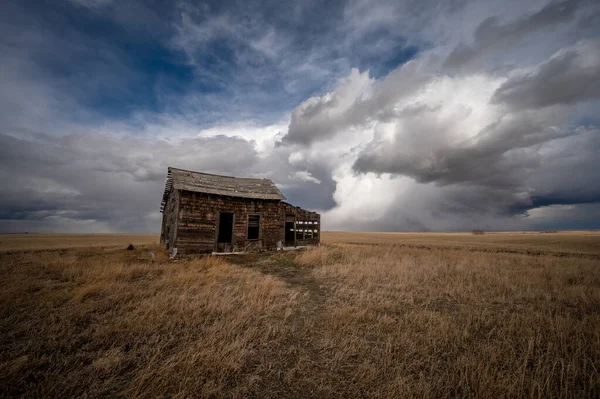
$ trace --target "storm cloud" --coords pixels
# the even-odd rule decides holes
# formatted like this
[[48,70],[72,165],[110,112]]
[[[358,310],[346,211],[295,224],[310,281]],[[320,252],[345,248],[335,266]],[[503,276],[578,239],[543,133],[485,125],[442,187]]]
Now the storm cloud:
[[516,109],[525,108],[537,108],[560,104],[574,104],[578,102],[600,99],[600,40],[590,40],[578,43],[574,46],[562,49],[551,58],[537,66],[530,72],[513,76],[501,85],[491,99],[492,103],[505,103]]
[[293,204],[322,212],[323,229],[366,230],[431,230],[600,228],[600,31],[595,23],[600,12],[597,2],[581,0],[521,2],[517,0],[437,2],[347,0],[324,5],[301,3],[291,6],[273,2],[185,2],[159,4],[132,0],[122,1],[62,1],[51,7],[27,1],[0,5],[0,44],[4,52],[0,70],[0,225],[2,231],[147,232],[160,229],[160,202],[168,166],[219,174],[272,178]]
[[539,31],[543,31],[559,24],[564,24],[572,20],[579,6],[586,3],[582,0],[568,0],[564,1],[552,1],[539,10],[531,14],[506,23],[501,23],[497,16],[491,16],[483,20],[477,27],[473,33],[473,43],[469,45],[461,43],[452,51],[444,63],[444,68],[450,71],[461,71],[481,67],[481,60],[494,52],[502,52],[531,35]]

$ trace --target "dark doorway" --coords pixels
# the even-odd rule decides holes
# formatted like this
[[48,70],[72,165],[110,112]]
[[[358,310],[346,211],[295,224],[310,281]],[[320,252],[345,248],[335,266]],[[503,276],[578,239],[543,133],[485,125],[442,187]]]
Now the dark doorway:
[[294,226],[294,222],[286,222],[285,225],[285,241],[284,245],[287,246],[293,246],[295,245],[294,241],[295,237]]
[[217,243],[232,243],[233,223],[233,213],[220,213],[219,219],[218,234],[218,238]]

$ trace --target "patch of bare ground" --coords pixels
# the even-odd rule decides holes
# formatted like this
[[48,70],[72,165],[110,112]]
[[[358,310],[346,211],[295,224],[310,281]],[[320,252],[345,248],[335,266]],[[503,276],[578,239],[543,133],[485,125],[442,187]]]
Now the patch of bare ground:
[[[135,250],[94,248],[33,252],[13,252],[0,255],[0,271],[3,277],[0,292],[0,397],[55,397],[339,397],[600,397],[600,268],[597,259],[542,253],[538,242],[533,248],[541,254],[495,250],[473,251],[471,247],[402,246],[394,244],[358,245],[339,241],[320,248],[289,253],[169,260],[159,247],[140,247]],[[156,254],[152,262],[148,254],[150,248]],[[566,243],[572,251],[579,244]]]
[[312,272],[315,266],[306,263],[302,264],[297,263],[297,259],[302,259],[306,250],[300,250],[297,252],[290,252],[262,255],[250,255],[240,258],[231,258],[227,260],[231,263],[240,265],[257,270],[266,275],[270,275],[282,280],[291,287],[306,295],[308,301],[312,303],[314,307],[320,306],[326,298],[329,285],[323,280],[317,280]]

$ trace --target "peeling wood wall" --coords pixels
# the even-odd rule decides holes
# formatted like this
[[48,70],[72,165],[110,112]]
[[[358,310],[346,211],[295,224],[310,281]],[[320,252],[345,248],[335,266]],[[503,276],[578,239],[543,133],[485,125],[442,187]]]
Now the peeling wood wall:
[[[182,191],[181,195],[177,245],[178,254],[185,255],[208,253],[215,251],[232,252],[256,250],[275,250],[280,239],[280,213],[279,200],[262,200],[223,196],[201,193]],[[233,235],[231,244],[217,244],[219,217],[220,212],[233,213]],[[258,240],[247,240],[248,218],[251,215],[260,215],[260,232]]]
[[[177,190],[171,190],[164,209],[162,227],[161,242],[167,242],[170,249],[177,248],[177,256],[212,253],[213,251],[224,252],[236,252],[276,250],[278,243],[284,244],[285,239],[285,220],[293,215],[295,240],[295,246],[316,245],[320,244],[320,215],[278,200],[251,199]],[[231,243],[217,243],[220,213],[233,213],[233,230]],[[260,215],[259,240],[248,240],[248,215]]]
[[166,243],[169,249],[173,248],[176,243],[178,230],[178,221],[180,193],[179,190],[171,190],[163,212],[163,216],[161,238],[161,242]]

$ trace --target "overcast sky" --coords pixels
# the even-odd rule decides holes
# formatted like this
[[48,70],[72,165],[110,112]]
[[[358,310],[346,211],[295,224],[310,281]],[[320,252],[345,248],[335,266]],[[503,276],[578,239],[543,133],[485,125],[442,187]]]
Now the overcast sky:
[[323,230],[402,231],[549,229],[600,229],[600,3],[591,0],[541,1],[454,0],[328,1],[217,1],[213,2],[101,0],[8,1],[0,1],[0,232],[43,231],[78,232],[156,232],[160,230],[160,203],[168,166],[227,175],[271,178],[293,204],[322,212]]

